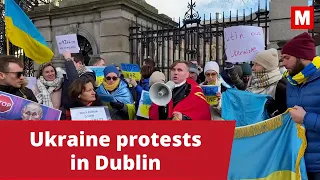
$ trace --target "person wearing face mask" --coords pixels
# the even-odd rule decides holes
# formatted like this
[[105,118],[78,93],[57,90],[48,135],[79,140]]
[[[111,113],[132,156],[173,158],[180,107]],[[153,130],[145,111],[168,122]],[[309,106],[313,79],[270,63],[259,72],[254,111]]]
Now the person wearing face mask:
[[269,100],[266,105],[266,108],[270,116],[274,116],[283,113],[287,110],[286,101],[286,83],[285,79],[283,79],[279,69],[279,60],[277,50],[273,48],[270,49],[265,50],[258,53],[255,57],[253,61],[254,64],[252,68],[253,72],[252,76],[248,83],[248,88],[245,90],[258,94],[264,94],[270,96]]
[[41,65],[39,69],[39,72],[36,85],[32,89],[39,103],[52,108],[59,109],[61,104],[61,91],[63,79],[63,77],[62,73],[58,73],[58,72],[52,63],[46,63],[42,65]]
[[68,89],[68,94],[70,98],[71,101],[65,109],[63,109],[61,116],[61,120],[72,120],[70,110],[72,108],[82,107],[95,106],[101,106],[103,105],[101,101],[97,95],[94,88],[94,85],[90,79],[83,77],[79,77],[73,81]]
[[[97,88],[97,93],[103,102],[103,103],[109,107],[110,111],[110,114],[113,120],[133,120],[135,117],[136,110],[135,109],[134,101],[127,84],[125,81],[120,78],[120,73],[118,69],[114,65],[110,65],[105,67],[104,72],[104,80],[101,85]],[[111,112],[112,108],[113,112]]]
[[20,59],[13,56],[0,56],[0,91],[14,95],[36,102],[37,102],[37,100],[33,92],[29,88],[25,87],[27,85],[26,82],[24,75],[24,69],[23,71],[24,66],[22,61]]
[[304,156],[309,180],[320,180],[320,89],[320,57],[316,56],[315,43],[314,39],[307,33],[302,33],[286,43],[282,49],[282,56],[283,64],[287,70],[284,74],[288,82],[287,85],[287,103],[288,107],[293,108],[289,111],[292,118],[296,123],[303,124],[306,130],[307,146]]
[[189,64],[185,61],[176,61],[170,66],[171,80],[175,86],[172,92],[172,99],[169,103],[164,109],[158,106],[153,103],[152,104],[149,110],[149,118],[156,120],[211,120],[210,107],[206,100],[206,99],[200,86],[193,80],[189,78]]

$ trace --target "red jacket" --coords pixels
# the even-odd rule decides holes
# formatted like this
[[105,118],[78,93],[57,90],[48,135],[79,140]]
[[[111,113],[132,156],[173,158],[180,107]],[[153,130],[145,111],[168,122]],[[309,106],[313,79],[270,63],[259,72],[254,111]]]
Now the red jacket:
[[[172,120],[172,113],[175,112],[179,112],[187,116],[192,120],[211,120],[210,105],[208,104],[201,88],[194,80],[188,78],[187,83],[191,85],[191,90],[188,96],[187,96],[183,99],[173,108],[173,103],[172,98],[168,105],[168,118]],[[155,120],[159,119],[158,108],[159,107],[155,104],[153,102],[149,110],[149,118]]]

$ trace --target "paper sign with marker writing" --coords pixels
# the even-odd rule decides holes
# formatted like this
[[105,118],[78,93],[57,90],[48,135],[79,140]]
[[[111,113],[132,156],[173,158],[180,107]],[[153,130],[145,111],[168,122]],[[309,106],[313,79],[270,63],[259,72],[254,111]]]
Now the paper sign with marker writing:
[[257,53],[262,51],[265,49],[264,36],[263,30],[261,27],[251,26],[232,26],[234,27],[225,28],[224,31],[225,50],[227,57],[227,62],[233,62],[231,63],[242,62],[248,62],[253,60]]
[[70,110],[71,116],[71,120],[76,121],[102,121],[111,120],[110,113],[107,107],[81,107],[77,108],[71,108]]
[[59,54],[63,54],[66,50],[67,51],[71,53],[79,53],[80,48],[79,47],[78,43],[77,36],[76,34],[66,34],[68,35],[64,35],[56,36],[57,45],[59,52]]
[[105,68],[105,66],[86,66],[87,68],[95,72],[96,78],[96,82],[98,86],[102,84],[100,83],[102,83],[104,79],[104,75],[103,71]]
[[141,96],[141,98],[139,102],[139,108],[138,106],[137,116],[143,117],[145,118],[149,118],[149,109],[152,103],[151,98],[150,100],[149,92],[143,90]]
[[140,68],[138,64],[129,64],[121,63],[121,69],[124,76],[124,78],[132,78],[136,80],[137,81],[141,80]]
[[209,85],[201,85],[201,87],[205,96],[206,96],[207,102],[211,105],[218,105],[219,101],[218,97],[216,96],[217,92],[220,92],[220,90],[219,86]]

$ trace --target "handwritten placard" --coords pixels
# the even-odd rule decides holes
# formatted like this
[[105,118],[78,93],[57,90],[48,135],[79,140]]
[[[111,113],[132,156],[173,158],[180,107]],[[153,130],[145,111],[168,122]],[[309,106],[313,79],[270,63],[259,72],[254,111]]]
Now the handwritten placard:
[[96,82],[98,86],[102,84],[100,83],[102,83],[104,79],[104,75],[103,71],[105,68],[105,66],[86,66],[87,68],[95,72],[96,78]]
[[67,51],[71,53],[79,53],[80,48],[79,47],[77,38],[76,34],[66,34],[68,35],[64,35],[56,36],[57,45],[59,52],[59,54],[63,54],[66,50]]
[[264,36],[263,30],[261,27],[251,26],[232,26],[234,27],[225,28],[224,31],[225,50],[227,57],[227,62],[233,62],[231,63],[242,62],[248,62],[253,60],[257,53],[264,50],[265,49]]
[[209,85],[201,85],[201,87],[206,98],[208,103],[211,105],[218,105],[219,101],[218,96],[217,98],[216,94],[221,91],[220,90],[219,86]]
[[148,92],[144,90],[143,89],[139,103],[138,111],[137,112],[137,116],[143,117],[145,118],[149,118],[149,110],[152,103],[151,98],[150,100],[149,92]]
[[77,108],[71,108],[70,110],[71,116],[71,120],[76,121],[102,121],[111,120],[110,111],[109,113],[108,107],[79,107]]
[[121,69],[124,76],[124,78],[132,78],[136,80],[137,81],[141,80],[140,68],[138,64],[129,64],[121,63]]

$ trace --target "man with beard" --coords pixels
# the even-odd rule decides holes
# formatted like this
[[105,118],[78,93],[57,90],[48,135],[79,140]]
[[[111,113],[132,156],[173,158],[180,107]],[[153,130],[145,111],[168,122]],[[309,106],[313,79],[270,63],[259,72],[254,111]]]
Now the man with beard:
[[[185,61],[177,61],[172,64],[170,68],[171,74],[171,81],[173,81],[175,86],[172,92],[172,98],[171,100],[164,110],[153,103],[149,110],[149,118],[156,120],[167,120],[165,119],[174,120],[211,120],[210,106],[208,104],[200,86],[193,80],[189,78],[189,64]],[[159,113],[161,116],[160,118]]]
[[4,92],[24,98],[32,101],[37,102],[37,100],[35,96],[31,90],[26,87],[25,77],[24,76],[23,63],[20,59],[13,56],[1,56],[0,59],[0,91]]
[[320,57],[316,56],[314,39],[306,32],[295,37],[290,41],[286,43],[282,49],[282,56],[283,64],[287,70],[284,74],[288,81],[287,86],[287,106],[293,108],[290,112],[292,119],[297,123],[302,124],[306,127],[307,147],[305,154],[305,159],[309,180],[320,180],[320,89]]

